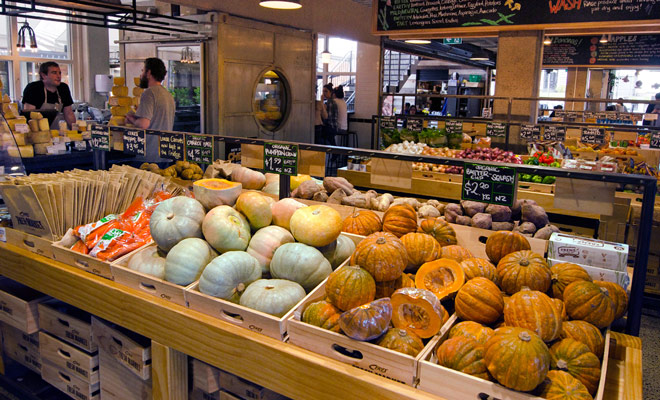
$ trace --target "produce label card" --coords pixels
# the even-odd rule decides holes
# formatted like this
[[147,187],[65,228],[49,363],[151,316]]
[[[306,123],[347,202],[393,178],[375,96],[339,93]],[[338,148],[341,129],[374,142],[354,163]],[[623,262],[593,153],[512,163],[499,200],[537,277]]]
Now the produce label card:
[[529,141],[536,141],[540,140],[540,126],[532,124],[522,124],[520,130],[520,138]]
[[408,118],[406,128],[413,132],[421,132],[423,128],[423,120],[418,118]]
[[450,120],[446,121],[446,123],[445,128],[448,134],[462,134],[463,132],[463,122],[458,120]]
[[486,133],[488,137],[505,137],[506,135],[506,126],[504,123],[496,122],[489,122],[487,125],[486,129]]
[[544,131],[544,140],[553,141],[558,141],[562,142],[565,141],[566,135],[566,128],[557,126],[545,126]]
[[190,161],[202,164],[212,164],[214,159],[213,150],[213,137],[205,135],[198,135],[186,134],[185,137],[186,161]]
[[650,141],[650,148],[659,149],[660,149],[660,131],[653,131],[652,134]]
[[298,145],[266,142],[264,143],[263,166],[264,172],[285,175],[296,176],[298,172]]
[[515,201],[517,182],[517,174],[515,168],[471,163],[464,163],[464,170],[462,188],[462,200],[467,200],[500,205],[511,207]]
[[146,141],[146,135],[144,130],[128,129],[124,131],[123,138],[123,143],[124,153],[134,154],[136,155],[143,156],[145,155]]
[[604,130],[596,127],[585,127],[587,128],[582,128],[580,141],[584,143],[600,144],[604,142],[605,134]]
[[185,148],[184,134],[165,132],[150,131],[153,133],[159,135],[159,153],[161,158],[167,158],[177,160],[184,160]]
[[380,125],[381,129],[396,129],[397,127],[397,122],[396,117],[392,116],[382,116],[380,119]]
[[110,141],[109,130],[107,126],[99,125],[93,125],[91,129],[91,137],[90,144],[92,149],[106,151],[110,151]]

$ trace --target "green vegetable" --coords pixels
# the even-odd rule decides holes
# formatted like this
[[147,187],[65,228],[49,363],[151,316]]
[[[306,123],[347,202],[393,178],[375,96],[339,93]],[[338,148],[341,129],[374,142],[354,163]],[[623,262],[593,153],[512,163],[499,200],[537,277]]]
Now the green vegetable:
[[543,184],[554,184],[556,180],[557,179],[553,176],[547,176],[543,178],[542,181]]
[[554,167],[559,168],[561,167],[561,164],[558,162],[556,161],[552,163],[551,162],[550,167]]
[[543,178],[539,175],[534,175],[532,178],[532,182],[537,183],[542,183]]
[[531,174],[521,174],[520,180],[526,182],[527,182],[531,181],[532,177]]
[[531,165],[539,165],[539,160],[536,158],[530,158],[529,160]]

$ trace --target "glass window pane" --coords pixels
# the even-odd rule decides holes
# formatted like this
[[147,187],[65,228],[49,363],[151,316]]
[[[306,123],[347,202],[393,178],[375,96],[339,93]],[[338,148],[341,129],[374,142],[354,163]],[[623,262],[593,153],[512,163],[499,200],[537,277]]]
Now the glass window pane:
[[200,64],[201,50],[200,46],[170,46],[158,48],[158,57],[163,60],[166,66],[167,72],[163,85],[168,88],[175,101],[176,107],[174,127],[174,131],[201,132],[201,73]]
[[119,44],[114,42],[119,40],[119,30],[115,29],[108,29],[109,43],[109,54],[110,74],[116,77],[121,76],[120,59],[120,55]]
[[287,114],[288,94],[288,89],[282,77],[276,71],[267,71],[259,80],[254,97],[254,107],[256,119],[263,128],[270,131],[275,131],[282,125],[285,120]]
[[10,83],[12,82],[11,78],[12,64],[10,61],[0,61],[0,80],[2,84],[2,88],[1,93],[4,97],[5,94],[9,95],[12,99],[16,97],[12,96]]
[[[565,97],[567,80],[567,69],[544,69],[542,72],[539,97],[548,97],[561,98]],[[541,101],[539,102],[542,108],[552,109],[555,106],[560,105],[564,106],[564,101],[552,101]]]
[[[69,39],[69,26],[65,21],[65,17],[61,17],[49,14],[35,13],[36,16],[58,19],[62,21],[54,21],[34,19],[30,18],[17,20],[17,29],[19,32],[19,40],[21,37],[21,29],[27,22],[34,32],[34,37],[36,38],[37,48],[35,49],[31,48],[31,40],[29,30],[24,29],[23,34],[25,41],[25,48],[19,49],[20,54],[26,56],[40,58],[46,58],[54,60],[69,59],[70,42]],[[60,11],[54,9],[52,11]]]
[[327,68],[331,72],[356,72],[357,52],[357,43],[358,42],[334,37],[329,38],[329,50],[332,54],[330,63]]
[[0,16],[0,55],[9,55],[11,47],[10,39],[9,18],[8,16]]
[[325,39],[326,35],[320,34],[318,35],[317,46],[317,59],[316,57],[317,72],[322,72],[323,70],[323,65],[321,57],[321,53],[325,50]]

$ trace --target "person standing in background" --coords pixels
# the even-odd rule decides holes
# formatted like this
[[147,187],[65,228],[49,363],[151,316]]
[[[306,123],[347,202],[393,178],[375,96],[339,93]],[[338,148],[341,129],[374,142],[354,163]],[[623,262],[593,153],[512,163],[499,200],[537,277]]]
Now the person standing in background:
[[323,133],[323,121],[328,118],[327,111],[323,102],[323,99],[315,101],[315,127],[314,144],[324,144],[322,137]]
[[325,105],[327,116],[323,123],[322,144],[335,146],[335,135],[337,134],[338,122],[338,108],[333,95],[333,86],[331,82],[323,86],[323,98],[325,101]]
[[343,85],[339,85],[334,91],[334,99],[337,106],[338,112],[338,119],[337,134],[343,135],[347,133],[348,127],[348,123],[347,104],[344,99],[345,95],[343,89]]
[[55,62],[49,61],[42,63],[39,67],[39,72],[40,80],[32,82],[25,87],[22,100],[23,106],[23,111],[44,111],[45,116],[48,118],[51,129],[58,129],[58,122],[65,119],[70,129],[76,122],[76,118],[72,108],[73,101],[70,90],[67,84],[62,81],[62,76],[60,66]]
[[[645,114],[650,114],[654,113],[656,114],[660,114],[660,108],[660,104],[649,104],[646,109]],[[643,125],[653,125],[658,122],[656,121],[658,120],[652,121],[654,120],[646,120],[646,118],[643,122]],[[656,93],[655,98],[656,101],[660,101],[660,93]],[[660,115],[658,116],[660,119]]]

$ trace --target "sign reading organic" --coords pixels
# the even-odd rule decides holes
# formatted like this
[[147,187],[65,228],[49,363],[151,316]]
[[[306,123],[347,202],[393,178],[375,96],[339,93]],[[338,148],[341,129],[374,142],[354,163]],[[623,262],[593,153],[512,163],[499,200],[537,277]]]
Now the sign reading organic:
[[145,156],[146,140],[146,135],[144,130],[140,130],[126,129],[123,134],[123,148],[125,153],[133,154],[143,156]]
[[264,171],[267,173],[273,173],[283,175],[288,175],[293,176],[297,175],[298,163],[298,145],[266,142],[264,145]]
[[543,55],[543,66],[656,66],[660,64],[660,35],[612,35],[606,43],[600,43],[601,36],[560,36],[552,38],[552,45],[544,46]]
[[458,120],[447,120],[446,123],[445,127],[448,134],[459,134],[459,135],[463,133],[463,122]]
[[462,200],[468,200],[500,205],[512,207],[515,199],[517,174],[515,168],[471,163],[464,163],[464,170],[462,188]]
[[90,144],[93,149],[97,150],[110,151],[110,140],[108,127],[100,125],[93,125],[91,129],[91,137]]
[[184,135],[179,133],[163,132],[153,131],[153,134],[159,134],[159,153],[161,158],[167,158],[177,160],[184,160],[185,146],[185,142]]
[[185,134],[186,161],[190,161],[203,164],[213,164],[213,136]]
[[540,140],[540,126],[531,124],[522,124],[520,130],[520,135],[521,139],[524,139],[528,141],[536,141]]
[[487,125],[486,132],[487,136],[492,137],[505,137],[506,135],[506,126],[504,123],[498,122],[489,122]]

